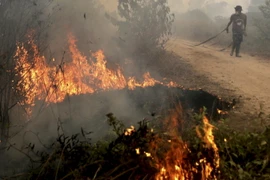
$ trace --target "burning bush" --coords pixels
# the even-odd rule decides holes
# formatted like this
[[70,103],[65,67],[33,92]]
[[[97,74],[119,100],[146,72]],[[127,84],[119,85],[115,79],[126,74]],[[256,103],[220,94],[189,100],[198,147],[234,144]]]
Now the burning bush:
[[[77,134],[70,137],[66,136],[64,133],[59,133],[59,135],[55,143],[54,142],[47,151],[37,152],[33,144],[29,144],[28,151],[32,153],[32,167],[37,167],[30,171],[25,177],[32,179],[84,179],[88,178],[99,179],[180,179],[185,178],[190,179],[196,176],[208,178],[216,176],[211,174],[214,164],[205,160],[202,162],[197,161],[204,170],[202,171],[197,171],[188,157],[189,155],[189,150],[186,143],[183,142],[180,137],[164,131],[152,129],[148,122],[144,121],[140,123],[138,130],[133,127],[129,128],[125,128],[112,114],[107,114],[108,122],[113,127],[113,131],[118,137],[111,142],[102,141],[94,144],[87,137],[87,133],[82,129],[81,134]],[[204,137],[206,137],[209,132],[205,132]],[[60,132],[60,127],[57,129]]]
[[167,179],[197,179],[203,180],[210,179],[267,179],[270,177],[269,154],[269,144],[270,132],[268,128],[262,133],[241,133],[232,131],[220,124],[217,124],[217,128],[210,124],[202,113],[201,118],[196,120],[200,123],[193,128],[188,128],[182,134],[177,130],[180,124],[174,127],[175,123],[174,118],[180,118],[173,115],[169,117],[170,123],[165,128],[157,128],[153,129],[153,122],[145,121],[140,122],[138,128],[133,127],[127,128],[111,114],[107,114],[108,122],[111,126],[113,131],[108,137],[98,142],[94,143],[89,138],[89,134],[82,129],[80,134],[69,136],[65,135],[61,130],[61,125],[58,129],[59,135],[56,141],[49,146],[46,151],[40,151],[35,150],[35,145],[30,144],[26,150],[28,155],[31,159],[32,168],[26,173],[15,175],[9,178],[36,179],[140,179],[154,179],[158,180]]
[[69,43],[70,61],[65,62],[62,60],[58,65],[55,59],[49,64],[47,59],[39,52],[38,47],[33,39],[30,37],[27,45],[18,44],[16,53],[14,57],[16,61],[16,65],[15,67],[17,80],[14,86],[18,97],[18,104],[25,108],[29,116],[31,113],[31,107],[35,107],[35,101],[38,100],[45,101],[45,103],[58,103],[63,101],[68,96],[84,94],[92,94],[98,92],[113,90],[119,90],[127,88],[131,90],[135,89],[137,87],[151,87],[157,84],[165,85],[169,87],[180,86],[172,82],[161,82],[151,77],[149,72],[144,73],[142,82],[137,81],[135,77],[125,77],[122,69],[118,66],[114,69],[107,68],[107,62],[103,51],[99,49],[96,53],[91,53],[89,58],[79,51],[77,46],[75,37],[71,34],[68,35]]
[[47,15],[44,11],[44,8],[49,6],[53,2],[50,0],[34,1],[28,0],[24,1],[18,0],[8,1],[10,0],[1,0],[0,5],[0,48],[0,90],[1,88],[0,96],[1,100],[0,107],[0,139],[3,145],[10,135],[9,133],[10,121],[10,111],[16,106],[17,102],[14,93],[14,80],[16,72],[14,70],[15,63],[13,57],[15,53],[16,49],[16,42],[26,42],[25,37],[26,32],[30,29],[35,29],[37,33],[36,33],[34,38],[36,39],[39,45],[42,44],[39,48],[43,50],[45,47],[44,43],[47,31],[50,26],[50,20],[49,22],[50,15],[46,16]]

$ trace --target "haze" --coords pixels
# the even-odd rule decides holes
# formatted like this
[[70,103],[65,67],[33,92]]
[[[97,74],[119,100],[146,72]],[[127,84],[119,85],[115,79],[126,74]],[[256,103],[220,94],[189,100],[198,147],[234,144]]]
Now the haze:
[[[231,15],[234,11],[233,7],[234,8],[237,5],[242,5],[245,12],[247,12],[248,8],[250,4],[250,0],[168,0],[170,6],[172,11],[176,13],[182,13],[190,10],[199,9],[203,10],[207,14],[212,17],[219,16],[227,16]],[[117,0],[100,0],[107,10],[112,11],[116,10],[117,4]]]

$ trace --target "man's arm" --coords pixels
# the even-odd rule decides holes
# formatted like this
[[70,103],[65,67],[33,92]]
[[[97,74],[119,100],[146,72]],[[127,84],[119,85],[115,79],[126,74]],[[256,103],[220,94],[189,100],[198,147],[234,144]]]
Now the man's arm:
[[226,28],[227,34],[229,32],[229,28],[233,21],[233,15],[232,17],[231,15],[230,20]]
[[244,36],[247,36],[246,28],[247,24],[247,16],[245,14],[244,23],[244,31],[243,32]]
[[245,14],[244,27],[244,31],[246,31],[247,21],[247,16]]

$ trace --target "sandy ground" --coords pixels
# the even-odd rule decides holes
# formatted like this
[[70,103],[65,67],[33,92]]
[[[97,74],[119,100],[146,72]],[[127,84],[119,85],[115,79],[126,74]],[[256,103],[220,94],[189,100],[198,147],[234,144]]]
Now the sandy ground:
[[245,117],[258,117],[259,112],[264,112],[266,117],[270,112],[270,62],[265,59],[251,56],[246,54],[242,54],[242,58],[231,57],[229,54],[229,49],[225,51],[221,52],[219,48],[212,47],[205,45],[197,47],[191,46],[197,43],[176,39],[169,41],[167,49],[172,51],[176,54],[181,57],[180,61],[190,68],[196,75],[196,76],[189,74],[184,74],[190,76],[188,86],[198,88],[198,87],[227,99],[235,99],[238,103],[234,112],[236,114],[241,114],[243,120],[238,120],[241,125],[246,122],[248,127],[250,120],[245,120]]

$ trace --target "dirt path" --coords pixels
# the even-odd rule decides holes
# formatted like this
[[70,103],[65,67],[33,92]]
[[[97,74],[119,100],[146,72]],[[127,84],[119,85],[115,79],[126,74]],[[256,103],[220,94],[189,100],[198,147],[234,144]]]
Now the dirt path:
[[[228,50],[223,52],[219,51],[219,48],[210,47],[205,45],[198,47],[191,47],[197,43],[176,39],[168,43],[168,49],[182,57],[183,61],[187,64],[199,75],[198,79],[193,81],[200,84],[206,90],[214,93],[223,97],[230,97],[234,96],[239,103],[238,108],[238,112],[246,114],[257,114],[260,112],[262,104],[262,111],[267,114],[270,114],[270,61],[268,62],[257,57],[252,57],[246,54],[242,54],[242,58],[230,57]],[[206,77],[209,81],[214,83],[216,86],[204,84],[200,81],[200,76]]]

